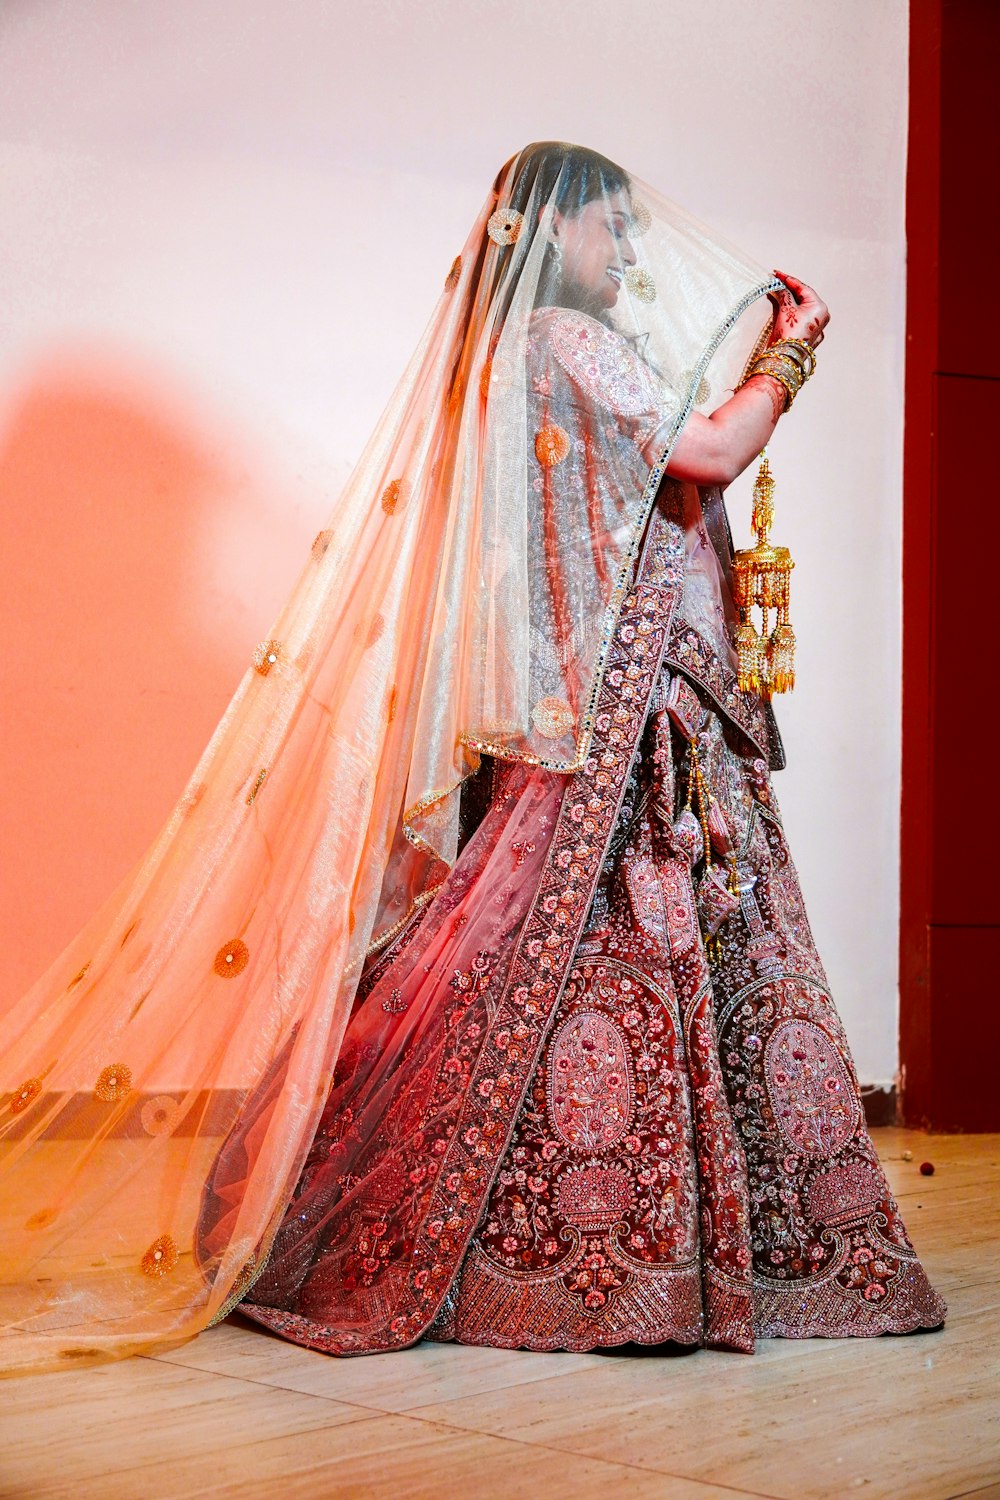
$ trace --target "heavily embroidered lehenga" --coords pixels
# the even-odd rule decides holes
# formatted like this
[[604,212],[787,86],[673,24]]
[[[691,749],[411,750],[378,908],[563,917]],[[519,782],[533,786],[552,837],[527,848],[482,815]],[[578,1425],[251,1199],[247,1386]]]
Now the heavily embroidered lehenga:
[[[480,769],[486,812],[435,902],[373,963],[344,1042],[339,1075],[285,1223],[244,1311],[289,1338],[338,1354],[398,1347],[418,1336],[541,1350],[677,1340],[753,1350],[755,1336],[868,1335],[939,1324],[946,1310],[918,1263],[865,1126],[857,1077],[808,922],[768,771],[783,762],[773,715],[737,688],[727,530],[721,493],[664,479],[615,640],[587,765],[569,779],[491,764]],[[687,684],[686,713],[738,873],[739,909],[705,945],[691,870],[705,863],[696,823],[684,814],[691,755],[666,703],[675,675]],[[378,1064],[402,1029],[411,1037],[388,1079]],[[590,394],[620,416],[622,395],[612,382]],[[537,386],[551,394],[556,376],[543,354]],[[570,338],[583,320],[568,313],[544,321],[561,323]]]
[[[290,602],[242,685],[159,842],[16,1013],[0,1159],[15,1208],[4,1223],[0,1309],[8,1367],[38,1368],[141,1351],[192,1334],[235,1307],[301,1344],[344,1355],[404,1348],[422,1337],[546,1349],[674,1340],[752,1350],[755,1336],[866,1335],[939,1325],[946,1311],[915,1256],[866,1130],[853,1062],[815,949],[769,776],[784,760],[771,708],[737,686],[729,537],[722,496],[667,475],[671,445],[692,407],[723,401],[770,324],[760,298],[780,284],[605,160],[558,143],[529,148],[506,165],[447,281],[443,302]],[[568,295],[546,237],[547,213],[596,170],[605,195],[628,192],[629,233],[644,246],[612,316]]]

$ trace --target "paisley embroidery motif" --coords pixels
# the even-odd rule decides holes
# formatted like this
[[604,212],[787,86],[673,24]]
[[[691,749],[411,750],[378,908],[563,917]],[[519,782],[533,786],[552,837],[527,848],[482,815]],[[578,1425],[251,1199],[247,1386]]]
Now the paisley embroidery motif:
[[664,951],[669,947],[668,920],[663,889],[655,864],[649,858],[638,858],[627,863],[625,869],[625,879],[635,917],[640,926]]
[[565,310],[551,319],[550,338],[557,359],[570,376],[581,386],[588,397],[595,399],[618,415],[633,417],[664,410],[677,403],[658,383],[647,365],[621,336],[584,313]]
[[613,1147],[628,1130],[633,1103],[629,1053],[622,1033],[611,1018],[598,1012],[584,1012],[567,1019],[552,1041],[548,1063],[548,1107],[554,1133],[565,1143],[575,1149],[596,1152]]
[[778,1128],[792,1150],[813,1157],[831,1157],[852,1138],[860,1118],[860,1106],[843,1062],[828,1035],[819,1027],[805,1020],[789,1019],[776,1026],[767,1045],[765,1057],[766,1086]]

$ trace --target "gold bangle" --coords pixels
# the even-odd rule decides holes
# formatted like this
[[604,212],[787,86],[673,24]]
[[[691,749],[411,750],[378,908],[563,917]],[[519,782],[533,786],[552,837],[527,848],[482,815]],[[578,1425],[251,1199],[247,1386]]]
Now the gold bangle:
[[809,375],[813,372],[816,366],[817,356],[815,348],[806,341],[802,339],[791,338],[784,341],[792,348],[800,350],[807,357],[810,363]]
[[803,366],[799,359],[785,350],[779,344],[765,351],[755,362],[755,366],[770,360],[779,362],[785,365],[802,380],[806,378]]
[[790,358],[784,355],[772,356],[762,356],[755,362],[751,373],[773,374],[787,382],[793,395],[797,393],[805,381],[801,368]]
[[804,379],[808,379],[814,371],[816,366],[816,353],[804,340],[793,339],[780,340],[765,351],[766,354],[789,358],[793,358],[801,370]]

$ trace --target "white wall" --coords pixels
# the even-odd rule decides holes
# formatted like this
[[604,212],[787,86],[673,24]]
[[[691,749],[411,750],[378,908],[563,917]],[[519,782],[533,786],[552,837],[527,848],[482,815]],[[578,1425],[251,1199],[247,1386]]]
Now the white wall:
[[[819,942],[865,1081],[890,1081],[896,1066],[900,644],[899,637],[907,5],[904,0],[546,0],[325,3],[321,0],[51,0],[0,9],[0,423],[48,360],[71,348],[115,354],[156,379],[240,447],[242,464],[267,474],[266,499],[241,516],[206,494],[177,591],[209,634],[265,627],[422,328],[449,265],[500,161],[532,138],[574,139],[602,149],[764,261],[814,283],[833,309],[816,376],[770,446],[778,484],[776,537],[796,555],[793,617],[800,640],[800,688],[778,708],[791,764],[777,784]],[[133,822],[119,833],[106,871],[94,878],[81,823],[49,875],[79,892],[65,921],[82,919],[142,848],[147,828]],[[37,924],[38,887],[26,887],[5,850],[6,913],[32,935],[23,977],[31,978],[71,933]],[[194,742],[172,743],[150,833],[167,810],[214,720],[205,720]],[[17,727],[5,752],[7,798],[33,783]],[[136,752],[156,759],[139,702],[143,692],[173,692],[151,667],[136,691]],[[68,817],[81,790],[72,754],[62,765]],[[746,536],[747,476],[732,492],[736,533]],[[115,795],[87,774],[94,820]],[[86,588],[68,582],[65,609],[87,610]]]

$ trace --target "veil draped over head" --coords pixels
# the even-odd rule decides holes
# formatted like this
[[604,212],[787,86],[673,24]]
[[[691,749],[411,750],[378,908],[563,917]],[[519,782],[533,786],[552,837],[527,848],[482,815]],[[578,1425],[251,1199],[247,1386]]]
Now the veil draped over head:
[[[190,1336],[221,1315],[247,1285],[281,1219],[316,1129],[364,965],[438,889],[459,852],[459,790],[484,753],[569,774],[585,761],[606,653],[648,515],[676,436],[694,406],[708,413],[730,395],[771,317],[765,295],[782,284],[655,192],[598,154],[561,143],[532,144],[505,164],[449,272],[429,325],[267,641],[261,643],[183,794],[152,847],[57,961],[6,1017],[0,1090],[0,1364],[9,1371],[132,1354]],[[252,1161],[206,1251],[197,1220],[203,1189],[228,1142],[251,1137]]]

